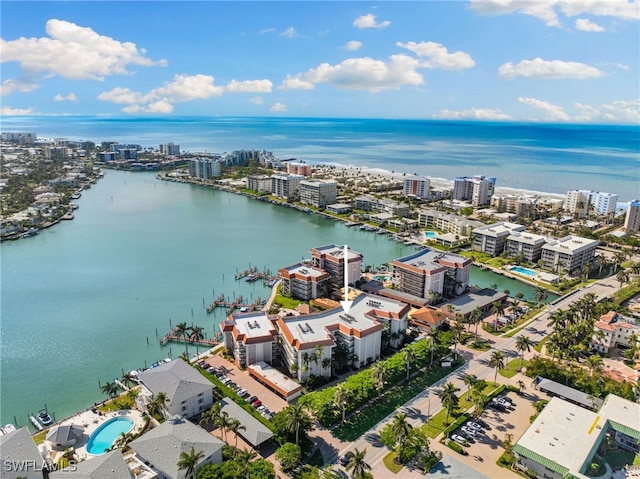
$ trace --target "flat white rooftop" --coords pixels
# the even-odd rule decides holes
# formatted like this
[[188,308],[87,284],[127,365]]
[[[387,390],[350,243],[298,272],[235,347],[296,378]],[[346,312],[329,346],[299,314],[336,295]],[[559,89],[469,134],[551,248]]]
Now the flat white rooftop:
[[470,264],[471,260],[460,255],[445,252],[437,250],[423,249],[415,253],[401,258],[393,260],[392,264],[398,264],[405,265],[425,271],[433,271],[445,268],[449,265],[462,264]]
[[300,263],[282,268],[281,269],[287,271],[291,275],[296,274],[299,276],[314,278],[322,277],[327,275],[327,272],[319,268],[307,265]]
[[550,250],[562,253],[568,253],[566,252],[576,253],[589,248],[595,248],[599,244],[598,240],[594,240],[570,235],[565,237],[564,237],[548,243],[543,246],[543,249]]
[[302,390],[302,386],[298,383],[289,378],[265,362],[261,361],[251,364],[247,368],[250,372],[259,376],[265,380],[268,384],[276,389],[279,389],[281,393],[287,397],[292,395]]
[[262,311],[255,311],[257,312],[234,314],[231,318],[232,323],[240,336],[242,334],[246,338],[244,342],[252,338],[263,338],[266,336],[275,336],[276,330],[274,325],[271,320],[269,320],[266,313]]
[[[344,245],[336,245],[332,244],[313,248],[311,252],[317,251],[321,254],[340,259],[344,258]],[[348,249],[348,260],[362,258],[361,254],[350,249]]]
[[473,230],[474,233],[493,237],[498,236],[511,234],[515,232],[523,231],[525,227],[523,225],[507,222],[499,222],[479,227]]

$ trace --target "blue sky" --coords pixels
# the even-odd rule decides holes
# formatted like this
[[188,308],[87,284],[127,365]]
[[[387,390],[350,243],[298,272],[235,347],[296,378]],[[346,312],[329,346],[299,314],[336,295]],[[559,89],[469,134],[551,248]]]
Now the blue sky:
[[640,123],[640,4],[635,0],[474,0],[406,2],[204,2],[78,2],[1,2],[1,114],[177,116],[190,115],[403,118],[608,123]]

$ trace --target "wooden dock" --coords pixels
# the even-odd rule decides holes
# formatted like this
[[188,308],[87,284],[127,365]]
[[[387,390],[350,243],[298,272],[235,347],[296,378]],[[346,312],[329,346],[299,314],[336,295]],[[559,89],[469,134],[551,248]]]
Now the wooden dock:
[[188,344],[208,346],[212,347],[220,344],[219,337],[219,333],[211,339],[198,339],[198,340],[187,337],[179,336],[176,333],[177,330],[174,328],[171,332],[167,333],[164,337],[160,339],[160,344],[163,346],[169,342],[186,343]]
[[253,266],[246,270],[235,274],[235,279],[238,280],[255,273],[257,273],[258,270],[256,266]]
[[266,300],[264,300],[259,297],[251,303],[245,303],[242,295],[239,296],[232,301],[226,301],[222,293],[207,309],[207,313],[211,313],[218,307],[225,307],[227,316],[237,309],[243,310],[243,312],[251,312],[261,308],[266,304]]

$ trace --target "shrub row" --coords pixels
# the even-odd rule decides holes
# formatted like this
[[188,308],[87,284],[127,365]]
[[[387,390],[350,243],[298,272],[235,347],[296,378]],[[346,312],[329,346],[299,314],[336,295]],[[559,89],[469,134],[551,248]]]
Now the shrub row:
[[443,432],[443,436],[444,438],[448,438],[450,433],[454,431],[470,418],[470,414],[465,412],[466,413],[461,414],[452,424],[445,428]]
[[448,447],[457,452],[462,454],[464,450],[464,448],[459,444],[452,440],[449,440],[447,444]]

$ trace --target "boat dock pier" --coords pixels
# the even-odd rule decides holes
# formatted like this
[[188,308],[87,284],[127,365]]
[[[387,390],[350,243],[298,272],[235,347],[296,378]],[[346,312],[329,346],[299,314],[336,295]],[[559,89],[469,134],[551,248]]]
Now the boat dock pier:
[[257,273],[258,270],[256,266],[253,266],[246,270],[235,274],[235,279],[238,280],[251,275]]
[[207,313],[211,313],[216,307],[225,307],[227,315],[231,314],[234,310],[238,309],[242,312],[251,312],[262,308],[266,304],[266,300],[263,300],[259,297],[251,303],[245,303],[242,295],[239,296],[232,301],[225,300],[223,293],[207,308]]
[[174,328],[171,332],[167,333],[164,337],[160,339],[160,344],[163,346],[169,342],[173,342],[184,343],[195,345],[202,345],[211,347],[215,346],[219,344],[218,335],[211,339],[201,338],[203,339],[198,339],[187,337],[177,335],[177,328]]

